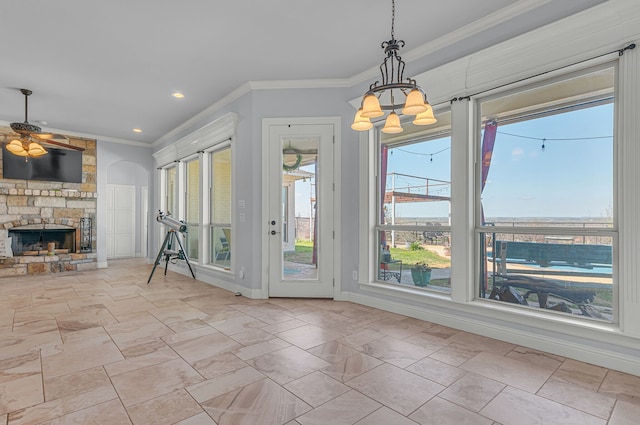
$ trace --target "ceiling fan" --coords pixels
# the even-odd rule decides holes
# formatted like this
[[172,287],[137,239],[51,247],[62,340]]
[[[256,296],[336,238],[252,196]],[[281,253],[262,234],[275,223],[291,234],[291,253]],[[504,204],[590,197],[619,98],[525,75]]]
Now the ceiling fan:
[[42,145],[42,144],[62,147],[68,149],[79,151],[84,151],[84,148],[71,145],[67,137],[62,135],[50,133],[44,133],[40,127],[28,122],[28,98],[33,92],[27,89],[20,89],[21,93],[25,96],[25,120],[21,123],[17,122],[9,124],[11,128],[17,135],[5,135],[5,139],[10,138],[10,142],[5,145],[6,150],[15,155],[25,157],[25,162],[30,157],[35,158],[49,153]]

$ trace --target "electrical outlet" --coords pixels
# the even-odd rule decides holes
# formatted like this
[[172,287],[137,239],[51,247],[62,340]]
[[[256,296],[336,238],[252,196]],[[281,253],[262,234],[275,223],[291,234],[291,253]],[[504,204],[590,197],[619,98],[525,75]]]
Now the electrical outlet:
[[358,272],[357,270],[353,270],[352,275],[352,279],[355,281],[359,280],[358,279]]

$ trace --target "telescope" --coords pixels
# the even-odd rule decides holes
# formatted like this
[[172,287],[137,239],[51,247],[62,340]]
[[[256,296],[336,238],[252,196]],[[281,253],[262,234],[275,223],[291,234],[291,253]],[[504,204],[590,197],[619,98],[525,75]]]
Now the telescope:
[[164,213],[159,210],[156,219],[159,223],[163,224],[169,228],[176,231],[183,233],[187,233],[187,225],[184,221],[178,220],[170,216],[170,212]]
[[165,268],[164,274],[166,275],[169,262],[175,260],[185,260],[193,278],[195,279],[195,275],[188,258],[184,251],[182,244],[179,237],[176,232],[187,234],[187,224],[183,221],[177,220],[170,216],[170,212],[164,213],[159,210],[156,219],[159,223],[163,224],[169,228],[165,238],[156,258],[150,275],[147,282],[149,284],[156,268],[164,256]]

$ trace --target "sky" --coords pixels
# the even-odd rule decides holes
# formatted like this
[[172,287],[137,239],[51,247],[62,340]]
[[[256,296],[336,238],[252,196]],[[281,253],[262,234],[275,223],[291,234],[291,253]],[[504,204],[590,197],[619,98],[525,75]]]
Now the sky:
[[[599,106],[502,126],[499,125],[490,170],[482,198],[485,217],[582,217],[603,218],[610,215],[613,202],[613,104]],[[450,138],[445,138],[393,149],[389,157],[388,174],[393,172],[450,181]],[[396,209],[396,217],[446,217],[448,213],[448,202],[426,203],[399,204]],[[555,139],[578,139],[592,137],[604,137],[590,140],[550,140]],[[391,187],[390,176],[386,184]]]

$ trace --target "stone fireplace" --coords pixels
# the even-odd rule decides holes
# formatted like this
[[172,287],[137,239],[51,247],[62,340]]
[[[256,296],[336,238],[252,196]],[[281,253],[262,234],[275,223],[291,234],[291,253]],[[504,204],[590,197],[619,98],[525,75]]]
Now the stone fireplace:
[[[0,173],[0,240],[7,241],[10,237],[13,256],[0,256],[0,277],[27,275],[36,275],[67,271],[93,269],[97,267],[96,241],[96,207],[97,203],[96,182],[96,140],[71,137],[69,143],[86,148],[82,156],[82,183],[69,183],[27,180],[5,179],[4,174]],[[9,155],[4,148],[0,146],[0,156]]]

